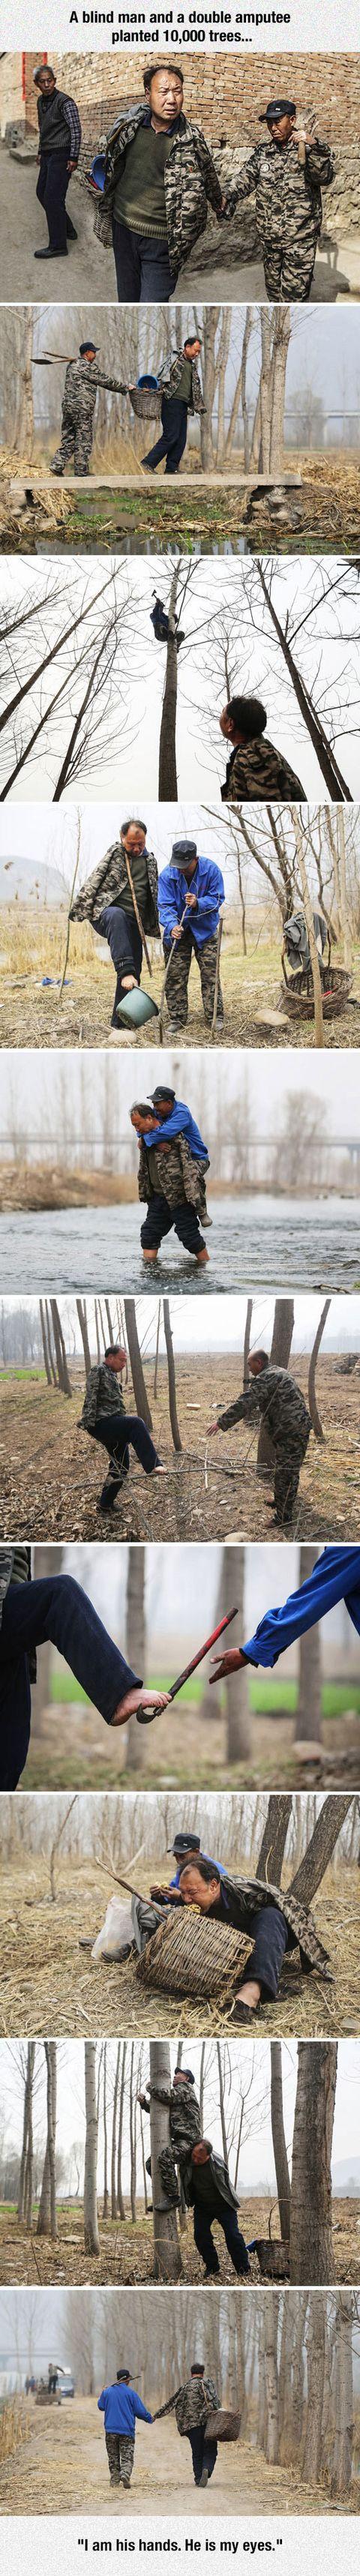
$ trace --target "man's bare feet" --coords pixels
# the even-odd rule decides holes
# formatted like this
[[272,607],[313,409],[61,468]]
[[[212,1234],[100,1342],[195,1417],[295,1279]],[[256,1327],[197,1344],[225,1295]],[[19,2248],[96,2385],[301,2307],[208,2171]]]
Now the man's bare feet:
[[205,1245],[196,1255],[197,1266],[204,1266],[208,1263],[210,1256]]
[[161,1712],[169,1703],[169,1694],[161,1693],[135,1685],[118,1704],[111,1721],[113,1726],[122,1725],[140,1708],[152,1708],[155,1714]]
[[142,1248],[142,1256],[144,1261],[154,1265],[158,1257],[158,1249],[147,1250],[146,1248]]
[[261,1999],[261,1988],[259,1982],[250,1980],[243,1984],[235,1998],[236,2003],[244,2003],[249,2010],[255,2010]]

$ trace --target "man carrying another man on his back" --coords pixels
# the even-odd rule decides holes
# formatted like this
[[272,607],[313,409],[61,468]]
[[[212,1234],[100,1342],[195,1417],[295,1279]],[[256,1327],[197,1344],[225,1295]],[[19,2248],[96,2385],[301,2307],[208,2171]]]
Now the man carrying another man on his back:
[[141,1242],[144,1259],[155,1263],[162,1240],[173,1228],[186,1251],[193,1254],[198,1266],[205,1266],[209,1257],[199,1222],[207,1223],[205,1174],[209,1167],[209,1158],[195,1121],[186,1105],[176,1101],[175,1092],[160,1084],[155,1091],[150,1105],[146,1102],[134,1103],[129,1116],[140,1146],[138,1185],[140,1199],[147,1199],[147,1215],[141,1229]]

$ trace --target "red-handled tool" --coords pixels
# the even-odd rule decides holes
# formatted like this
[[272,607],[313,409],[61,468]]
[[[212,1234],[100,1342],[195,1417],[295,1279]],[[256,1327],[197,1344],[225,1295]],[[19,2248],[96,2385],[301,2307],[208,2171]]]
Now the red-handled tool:
[[[237,1614],[238,1604],[231,1611],[225,1615],[217,1626],[175,1681],[172,1686],[168,1695],[169,1700],[173,1700],[178,1694],[185,1683],[220,1636],[227,1628]],[[136,1713],[137,1721],[142,1724],[153,1722],[151,1711],[139,1707]]]

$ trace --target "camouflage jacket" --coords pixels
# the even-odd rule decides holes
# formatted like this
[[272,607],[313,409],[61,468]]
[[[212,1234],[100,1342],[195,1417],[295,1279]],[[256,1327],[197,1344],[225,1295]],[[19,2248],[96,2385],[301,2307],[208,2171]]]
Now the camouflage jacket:
[[198,2426],[205,2425],[209,2412],[220,2408],[220,2401],[212,2378],[204,2373],[203,2378],[194,2379],[190,2377],[161,2409],[157,2410],[157,2419],[175,2409],[177,2428],[180,2435],[184,2436]]
[[150,2083],[147,2088],[148,2099],[147,2106],[150,2110],[150,2101],[158,2101],[169,2109],[169,2146],[161,2150],[159,2160],[161,2178],[166,2195],[172,2207],[178,2205],[180,2196],[176,2173],[176,2161],[179,2165],[181,2178],[184,2185],[185,2197],[189,2199],[189,2186],[191,2174],[191,2149],[202,2137],[199,2105],[194,2088],[189,2085],[160,2087]]
[[215,1907],[211,1907],[209,1917],[223,1920],[239,1930],[246,1931],[255,1913],[261,1911],[264,1906],[276,1907],[283,1916],[291,1934],[290,1947],[299,1946],[301,1962],[318,1969],[328,1977],[328,1954],[320,1941],[312,1915],[293,1894],[259,1879],[251,1881],[225,1874],[221,1883],[222,1895]]
[[275,748],[268,737],[262,735],[242,745],[238,744],[232,752],[227,765],[225,783],[221,790],[221,801],[235,803],[260,801],[265,803],[274,800],[305,801],[305,791],[299,779],[284,755]]
[[[174,280],[188,258],[193,246],[206,227],[208,204],[219,214],[222,200],[222,187],[212,158],[200,129],[181,112],[177,122],[164,172],[167,231],[170,267]],[[124,107],[106,142],[105,186],[100,205],[96,209],[94,230],[98,239],[107,247],[112,241],[112,208],[123,159],[141,124],[150,123],[150,109],[141,103],[128,110]]]
[[[173,356],[169,355],[158,373],[158,381],[164,394],[168,397],[176,396],[182,373],[184,361],[184,353],[174,352]],[[188,409],[191,414],[204,414],[206,409],[196,360],[191,360],[192,376],[192,386]]]
[[[14,1561],[16,1556],[17,1566],[16,1580],[21,1583],[31,1581],[31,1547],[24,1544],[24,1546],[0,1548],[0,1631],[1,1629],[4,1604],[9,1586],[13,1579]],[[36,1682],[37,1666],[36,1653],[33,1649],[28,1657],[30,1681]],[[23,1571],[20,1572],[21,1561],[23,1561]]]
[[85,1395],[82,1413],[80,1418],[82,1427],[89,1433],[94,1435],[98,1416],[124,1413],[125,1407],[119,1376],[114,1376],[113,1371],[104,1362],[93,1365],[87,1378]]
[[155,1194],[160,1193],[171,1208],[187,1202],[204,1214],[204,1171],[209,1167],[193,1156],[186,1139],[181,1135],[169,1145],[166,1152],[151,1146],[151,1140],[142,1139],[139,1157],[138,1186],[140,1200],[149,1202]]
[[124,395],[127,389],[121,382],[98,368],[94,362],[89,363],[84,357],[69,361],[66,370],[63,398],[63,411],[71,413],[71,417],[91,421],[94,413],[98,388],[104,387],[108,390]]
[[[70,919],[82,921],[87,918],[94,924],[107,905],[121,901],[121,893],[128,885],[126,864],[120,841],[114,843],[108,849],[103,859],[94,870],[76,897],[72,906]],[[149,910],[147,926],[151,935],[160,937],[158,909],[158,871],[156,859],[152,851],[146,851],[149,892]]]
[[281,149],[266,139],[256,146],[230,194],[232,209],[255,191],[256,199],[256,216],[259,235],[262,240],[274,241],[293,240],[301,248],[302,244],[318,237],[321,229],[322,215],[321,186],[330,186],[335,174],[334,157],[329,147],[315,137],[306,148],[304,163],[300,160],[297,141],[293,138]]
[[302,1392],[288,1371],[271,1363],[244,1388],[242,1395],[217,1418],[221,1429],[230,1428],[237,1420],[251,1421],[260,1413],[265,1422],[275,1449],[285,1448],[288,1452],[293,1443],[300,1447],[307,1439],[311,1425],[311,1418]]

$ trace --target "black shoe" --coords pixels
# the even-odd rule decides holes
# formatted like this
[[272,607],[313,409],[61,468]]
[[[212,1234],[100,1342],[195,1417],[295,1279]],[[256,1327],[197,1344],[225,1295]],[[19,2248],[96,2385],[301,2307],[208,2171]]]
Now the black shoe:
[[43,259],[50,260],[67,256],[67,249],[61,253],[57,253],[49,247],[51,246],[35,250],[34,255],[35,259]]

